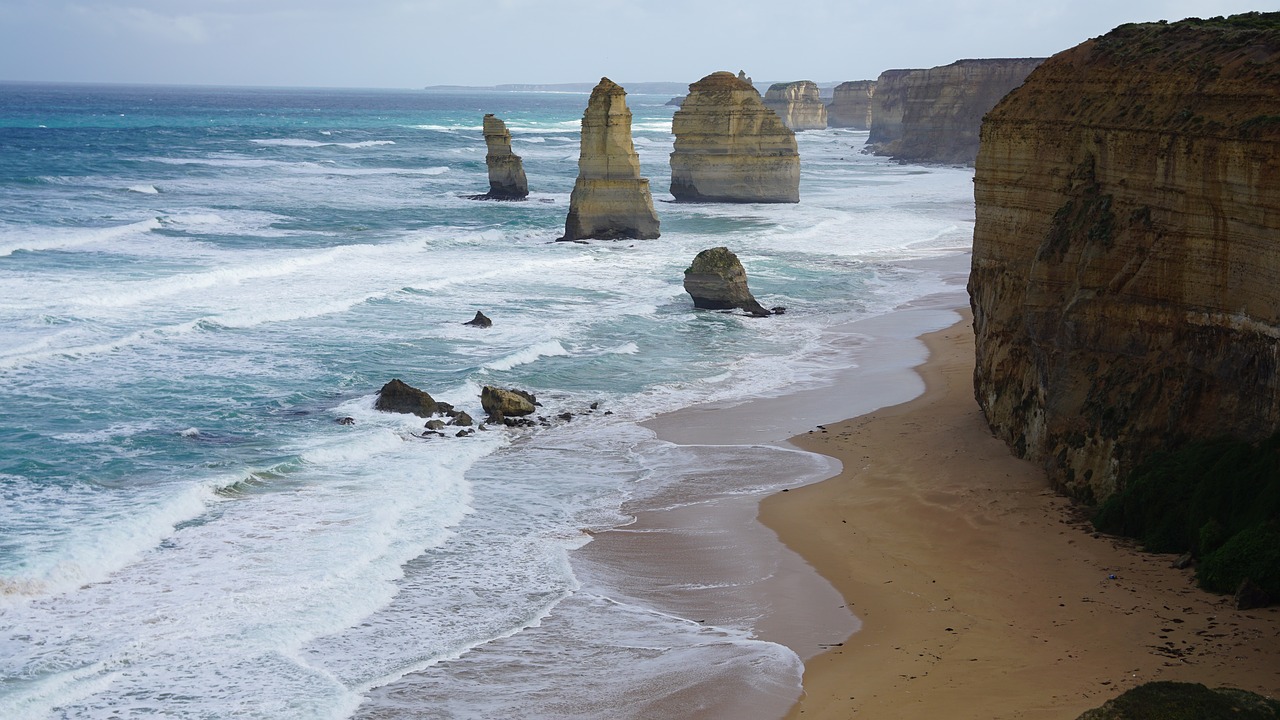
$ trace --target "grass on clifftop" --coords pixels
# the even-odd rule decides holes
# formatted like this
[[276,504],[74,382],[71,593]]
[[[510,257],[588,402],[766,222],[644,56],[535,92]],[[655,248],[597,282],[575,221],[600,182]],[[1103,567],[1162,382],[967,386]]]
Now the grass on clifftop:
[[1213,592],[1233,593],[1246,576],[1261,587],[1272,598],[1280,601],[1280,433],[1258,444],[1229,439],[1196,441],[1176,450],[1155,454],[1132,472],[1120,487],[1101,507],[1093,522],[1100,531],[1138,538],[1148,551],[1170,553],[1193,552],[1198,559],[1197,577],[1202,587]]

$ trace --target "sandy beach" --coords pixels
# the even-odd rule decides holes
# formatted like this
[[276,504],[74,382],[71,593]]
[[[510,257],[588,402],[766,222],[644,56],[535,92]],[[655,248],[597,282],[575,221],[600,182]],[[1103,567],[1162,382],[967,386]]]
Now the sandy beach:
[[973,337],[968,312],[959,324],[924,337],[930,358],[919,368],[926,392],[914,400],[810,431],[792,439],[797,446],[839,459],[844,468],[837,477],[769,497],[761,504],[760,519],[834,585],[863,625],[842,644],[806,661],[803,696],[788,718],[1072,718],[1138,684],[1154,680],[1180,680],[1280,695],[1280,610],[1236,611],[1230,599],[1197,590],[1191,571],[1171,568],[1172,556],[1140,553],[1131,543],[1091,532],[1083,509],[1054,493],[1037,467],[1015,458],[987,430],[972,395]]

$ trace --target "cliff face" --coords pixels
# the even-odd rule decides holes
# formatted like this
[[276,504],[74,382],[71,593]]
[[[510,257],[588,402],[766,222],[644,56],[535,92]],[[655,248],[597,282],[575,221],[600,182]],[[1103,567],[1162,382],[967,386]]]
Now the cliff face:
[[648,180],[640,177],[639,159],[632,142],[631,129],[632,114],[626,105],[624,88],[603,77],[591,94],[581,125],[581,145],[578,176],[571,194],[565,232],[561,240],[596,239],[650,239],[659,237],[659,222],[654,210]]
[[1022,456],[1044,464],[1057,485],[1079,496],[1102,498],[1115,490],[1116,479],[1149,453],[1196,438],[1232,435],[1255,441],[1280,429],[1280,81],[1280,12],[1212,21],[1127,25],[1050,58],[986,117],[975,177],[976,222],[970,290],[977,338],[975,395],[992,429]]
[[876,95],[885,114],[884,127],[878,128],[880,117],[873,112],[873,133],[868,143],[875,154],[889,156],[901,161],[973,165],[978,152],[979,132],[984,115],[1011,90],[1019,86],[1044,59],[1040,58],[961,60],[951,64],[926,70],[890,71],[882,76]]
[[824,129],[827,125],[827,110],[820,97],[820,90],[813,81],[797,81],[788,83],[777,83],[769,87],[764,97],[764,104],[778,115],[787,127],[794,131],[801,131],[809,129]]
[[528,194],[527,181],[521,158],[512,152],[510,134],[504,122],[491,114],[486,114],[483,119],[483,132],[487,147],[486,162],[490,184],[488,198],[514,200],[526,198]]
[[671,193],[677,200],[711,202],[798,202],[800,166],[795,135],[774,112],[764,106],[757,91],[745,80],[726,72],[716,72],[688,86],[690,91],[681,109],[674,114],[672,124],[675,143],[671,159]]
[[834,88],[832,102],[827,105],[827,123],[829,127],[869,130],[871,126],[872,110],[872,100],[874,96],[876,81],[864,80],[842,83]]

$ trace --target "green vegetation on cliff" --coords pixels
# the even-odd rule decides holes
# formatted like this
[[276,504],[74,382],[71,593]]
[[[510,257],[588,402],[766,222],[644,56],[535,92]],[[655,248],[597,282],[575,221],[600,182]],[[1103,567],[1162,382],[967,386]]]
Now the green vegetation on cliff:
[[1101,507],[1093,522],[1100,531],[1135,537],[1151,552],[1193,552],[1199,559],[1197,574],[1201,587],[1214,592],[1233,593],[1244,578],[1249,578],[1274,599],[1280,599],[1280,433],[1258,444],[1229,439],[1195,441],[1172,451],[1157,453],[1142,463]]
[[1137,686],[1098,708],[1085,712],[1077,720],[1272,720],[1280,717],[1280,702],[1249,692],[1227,688],[1212,690],[1201,684],[1163,681],[1156,681]]

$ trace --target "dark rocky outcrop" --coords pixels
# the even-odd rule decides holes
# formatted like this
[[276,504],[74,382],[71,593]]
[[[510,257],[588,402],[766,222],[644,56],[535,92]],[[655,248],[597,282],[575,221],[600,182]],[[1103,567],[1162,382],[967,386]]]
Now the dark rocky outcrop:
[[581,125],[581,145],[578,177],[570,197],[570,207],[562,240],[571,241],[586,239],[651,239],[659,237],[659,221],[654,210],[648,180],[641,177],[639,159],[632,142],[631,125],[632,115],[626,104],[624,88],[603,77],[591,94]]
[[684,274],[684,287],[693,299],[695,307],[705,309],[741,309],[756,317],[766,317],[771,314],[752,295],[748,287],[745,270],[736,255],[726,247],[717,247],[701,251]]
[[715,72],[690,85],[684,105],[673,115],[674,150],[671,155],[671,193],[677,200],[699,202],[740,202],[793,203],[799,201],[800,162],[794,132],[787,128],[776,114],[764,106],[758,93],[750,83],[727,72]]
[[763,104],[777,114],[788,128],[795,131],[827,128],[827,109],[821,98],[817,84],[811,81],[796,81],[784,83],[775,83],[769,87],[763,99]]
[[875,92],[876,80],[862,80],[841,83],[834,88],[832,100],[827,106],[827,126],[834,128],[848,128],[858,130],[869,130],[872,122],[872,102]]
[[483,119],[483,132],[487,147],[486,162],[490,184],[490,190],[487,194],[475,197],[479,199],[504,200],[524,200],[529,194],[526,175],[520,157],[512,152],[510,134],[504,122],[491,114],[486,114]]
[[975,395],[990,426],[1019,455],[1043,465],[1056,485],[1079,497],[1104,499],[1138,462],[1160,450],[1180,446],[1193,439],[1228,436],[1256,442],[1280,430],[1280,131],[1280,12],[1221,19],[1126,25],[1048,59],[986,116],[975,174],[976,221],[970,289],[976,335]]
[[471,320],[464,323],[464,325],[484,328],[488,328],[492,326],[492,320],[485,315],[481,311],[477,311],[475,317]]
[[1195,683],[1156,681],[1137,686],[1099,707],[1085,712],[1076,720],[1275,720],[1280,717],[1280,702],[1258,694],[1231,688],[1210,689],[1203,685]]
[[980,129],[984,115],[1012,90],[1022,84],[1026,77],[1042,62],[1043,58],[961,60],[949,65],[923,70],[893,70],[884,72],[877,82],[872,104],[872,124],[867,146],[874,154],[888,156],[903,162],[911,162],[973,165],[978,152]]
[[413,414],[422,417],[429,417],[439,411],[439,404],[426,392],[410,386],[398,379],[393,379],[381,388],[374,407],[379,411]]

